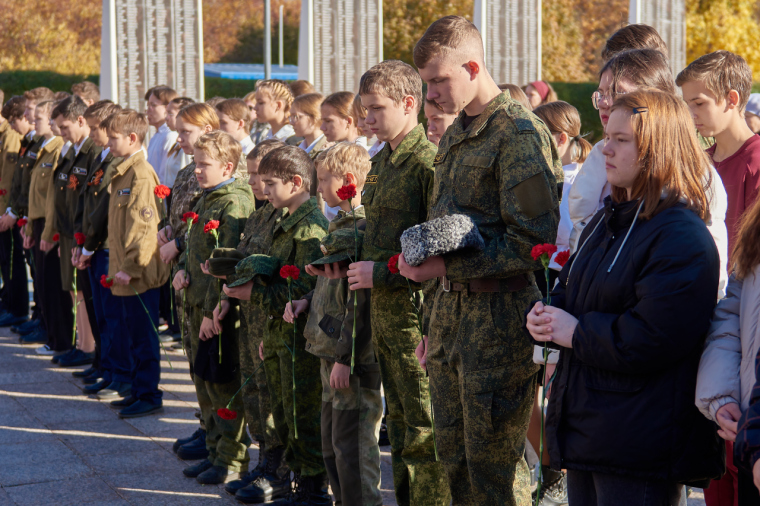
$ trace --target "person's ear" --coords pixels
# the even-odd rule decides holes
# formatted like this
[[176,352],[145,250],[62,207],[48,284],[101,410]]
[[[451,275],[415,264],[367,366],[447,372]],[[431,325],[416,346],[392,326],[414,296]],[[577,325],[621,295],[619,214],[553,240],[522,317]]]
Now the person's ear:
[[569,135],[565,132],[561,132],[559,136],[558,148],[559,147],[565,145],[569,140]]
[[480,66],[477,62],[473,61],[470,61],[465,64],[465,68],[470,75],[471,80],[476,78],[480,71]]
[[83,128],[85,125],[86,127],[86,121],[84,117],[83,116],[79,116],[77,119],[77,122],[80,128]]
[[238,129],[243,130],[241,129],[245,129],[246,123],[245,125],[245,121],[241,119],[241,120],[238,121]]
[[131,145],[136,144],[138,140],[136,133],[133,132],[129,134],[130,144]]
[[404,97],[403,101],[404,109],[405,114],[414,114],[416,118],[416,100],[413,96],[409,95],[409,96]]
[[345,185],[349,185],[351,184],[356,185],[357,181],[356,175],[351,172],[347,172],[344,177],[344,181],[343,183],[345,187]]
[[231,175],[235,169],[235,165],[231,162],[227,162],[224,168],[223,174],[227,175]]
[[728,108],[737,108],[740,101],[740,97],[739,92],[735,90],[730,90],[727,96],[727,104]]
[[284,111],[284,103],[282,100],[278,100],[275,102],[276,106],[276,111],[279,112],[282,108]]
[[294,175],[292,178],[291,182],[292,182],[294,186],[293,189],[294,191],[301,188],[303,184],[303,180],[301,176],[299,175]]
[[205,125],[204,128],[204,133],[211,133],[209,132],[213,131],[213,127],[210,125]]

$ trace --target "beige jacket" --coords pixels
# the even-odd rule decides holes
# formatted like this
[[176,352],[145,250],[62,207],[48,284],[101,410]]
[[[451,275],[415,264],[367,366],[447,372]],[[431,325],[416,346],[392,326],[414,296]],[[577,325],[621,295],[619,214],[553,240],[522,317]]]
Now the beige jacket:
[[21,135],[11,128],[8,121],[4,121],[0,126],[0,195],[0,214],[4,213],[9,204],[10,196],[9,194],[14,173],[17,165],[19,152],[21,147]]
[[26,227],[26,234],[31,235],[33,231],[32,220],[45,218],[45,227],[42,232],[41,239],[48,242],[52,242],[52,238],[55,232],[54,181],[53,174],[57,166],[64,141],[61,137],[55,137],[39,151],[36,162],[32,169],[29,196],[28,215],[29,221]]
[[132,155],[117,166],[109,188],[110,195],[108,225],[110,254],[109,277],[113,277],[119,271],[126,273],[132,278],[130,286],[114,284],[111,289],[115,296],[129,296],[159,287],[167,281],[170,268],[160,260],[157,233],[160,217],[158,209],[160,204],[154,193],[154,189],[159,183],[157,175],[141,150]]

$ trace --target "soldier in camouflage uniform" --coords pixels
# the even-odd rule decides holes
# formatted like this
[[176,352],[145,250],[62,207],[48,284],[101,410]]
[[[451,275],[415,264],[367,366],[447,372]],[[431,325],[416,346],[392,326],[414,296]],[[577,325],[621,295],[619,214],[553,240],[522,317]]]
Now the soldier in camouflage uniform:
[[[306,318],[296,319],[296,328],[281,319],[290,294],[294,300],[299,299],[314,288],[316,279],[305,272],[304,267],[322,256],[319,243],[326,233],[328,222],[317,206],[316,199],[309,196],[313,163],[304,151],[294,146],[285,146],[271,152],[262,159],[259,168],[265,192],[275,208],[287,207],[288,211],[275,225],[271,246],[265,258],[270,259],[269,280],[267,284],[254,284],[251,280],[257,272],[243,268],[248,259],[241,261],[236,276],[228,277],[227,295],[260,304],[268,319],[264,336],[264,361],[275,425],[280,441],[286,444],[285,461],[296,476],[294,490],[290,493],[290,473],[275,461],[268,469],[271,473],[264,482],[257,481],[236,494],[237,498],[245,502],[263,502],[279,496],[288,495],[275,503],[280,505],[311,504],[311,498],[325,498],[327,490],[327,477],[322,456],[320,426],[321,399],[319,359],[305,350],[306,343],[303,334]],[[279,268],[286,265],[295,265],[301,270],[300,275],[289,287],[287,281],[279,276]],[[274,193],[281,185],[294,190],[289,199]],[[290,350],[295,352],[294,366]],[[292,388],[295,374],[295,392]],[[294,426],[294,408],[296,419]]]
[[[194,372],[193,377],[203,420],[207,431],[206,446],[209,453],[208,459],[185,469],[184,474],[204,484],[223,483],[237,479],[241,472],[247,471],[249,457],[247,451],[250,441],[245,429],[245,419],[242,415],[232,420],[222,419],[216,411],[225,407],[241,385],[238,338],[240,324],[237,305],[232,306],[223,322],[223,331],[207,330],[213,323],[213,312],[220,302],[221,284],[202,271],[200,265],[210,258],[214,248],[234,248],[238,243],[246,221],[253,209],[253,197],[249,185],[231,176],[240,156],[240,145],[228,134],[216,131],[201,136],[195,144],[196,175],[204,178],[199,184],[204,190],[193,210],[200,218],[187,236],[187,247],[180,258],[174,282],[175,289],[185,287],[187,307],[191,330],[190,335]],[[204,232],[204,226],[213,220],[218,221],[217,238],[210,232]],[[231,409],[241,412],[240,397],[236,397]]]
[[[224,487],[227,492],[234,494],[263,476],[269,462],[281,462],[285,447],[280,441],[275,429],[265,371],[259,356],[259,347],[263,340],[267,316],[260,305],[247,300],[239,301],[241,315],[240,350],[241,377],[246,378],[254,374],[253,378],[244,385],[241,393],[242,401],[249,432],[259,445],[259,463],[254,469],[240,479],[229,483]],[[237,250],[244,255],[267,254],[271,247],[274,228],[283,215],[283,210],[274,208],[269,202],[251,214],[246,223],[244,231],[241,235]],[[249,180],[254,197],[259,200],[266,200],[258,174],[258,166],[261,158],[274,149],[285,145],[280,141],[272,139],[260,142],[247,156]],[[245,496],[248,492],[242,492],[240,496]],[[222,299],[229,299],[225,294]]]
[[530,257],[533,245],[554,242],[558,223],[558,198],[554,173],[559,161],[547,127],[497,86],[485,69],[481,38],[473,24],[461,17],[449,16],[433,23],[414,49],[415,62],[428,86],[428,99],[439,101],[447,113],[458,103],[468,104],[441,140],[435,160],[435,187],[429,219],[456,214],[467,215],[473,220],[486,244],[483,252],[462,251],[431,258],[416,268],[400,262],[401,274],[420,282],[439,277],[434,301],[427,300],[430,339],[427,350],[427,368],[430,374],[439,454],[445,464],[454,504],[495,504],[527,506],[531,502],[528,470],[524,459],[525,439],[535,390],[537,366],[532,362],[533,345],[522,329],[524,312],[531,302],[541,298],[532,272],[540,266]]

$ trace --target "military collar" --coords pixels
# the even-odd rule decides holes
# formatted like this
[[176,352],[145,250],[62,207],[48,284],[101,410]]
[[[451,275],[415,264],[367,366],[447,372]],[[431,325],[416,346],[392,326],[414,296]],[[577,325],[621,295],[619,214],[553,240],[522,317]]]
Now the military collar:
[[140,149],[131,156],[123,160],[116,168],[116,173],[121,176],[130,168],[138,162],[141,161],[145,161],[145,155],[142,149]]
[[283,231],[287,232],[310,214],[315,211],[321,212],[317,205],[317,201],[315,197],[312,197],[304,203],[292,214],[287,215],[282,218],[278,225]]
[[463,122],[465,114],[464,110],[462,110],[453,125],[452,137],[454,137],[452,144],[460,142],[466,138],[471,138],[476,136],[483,130],[494,113],[501,108],[510,100],[510,96],[508,92],[504,91],[490,101],[482,113],[471,123],[467,129],[463,129]]
[[344,211],[342,209],[338,211],[335,218],[329,223],[328,234],[340,228],[344,228],[350,224],[352,228],[353,226],[354,214],[357,221],[358,222],[366,219],[365,206],[360,206],[355,208],[353,213]]
[[387,142],[382,151],[388,158],[393,167],[397,167],[404,163],[416,149],[422,141],[426,139],[424,127],[420,124],[418,124],[409,132],[397,147],[396,149],[391,151],[389,142],[388,144]]
[[64,142],[60,136],[56,136],[51,139],[48,143],[41,148],[41,150],[49,153],[61,148]]

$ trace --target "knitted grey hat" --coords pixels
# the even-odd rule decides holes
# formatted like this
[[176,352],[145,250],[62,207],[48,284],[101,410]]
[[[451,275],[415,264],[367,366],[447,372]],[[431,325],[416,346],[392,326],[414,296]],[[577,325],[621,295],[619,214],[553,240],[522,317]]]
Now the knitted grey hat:
[[412,227],[403,232],[400,239],[405,261],[411,266],[421,265],[427,258],[444,254],[467,248],[471,248],[479,251],[485,249],[485,243],[476,226],[470,217],[458,214],[441,217]]

